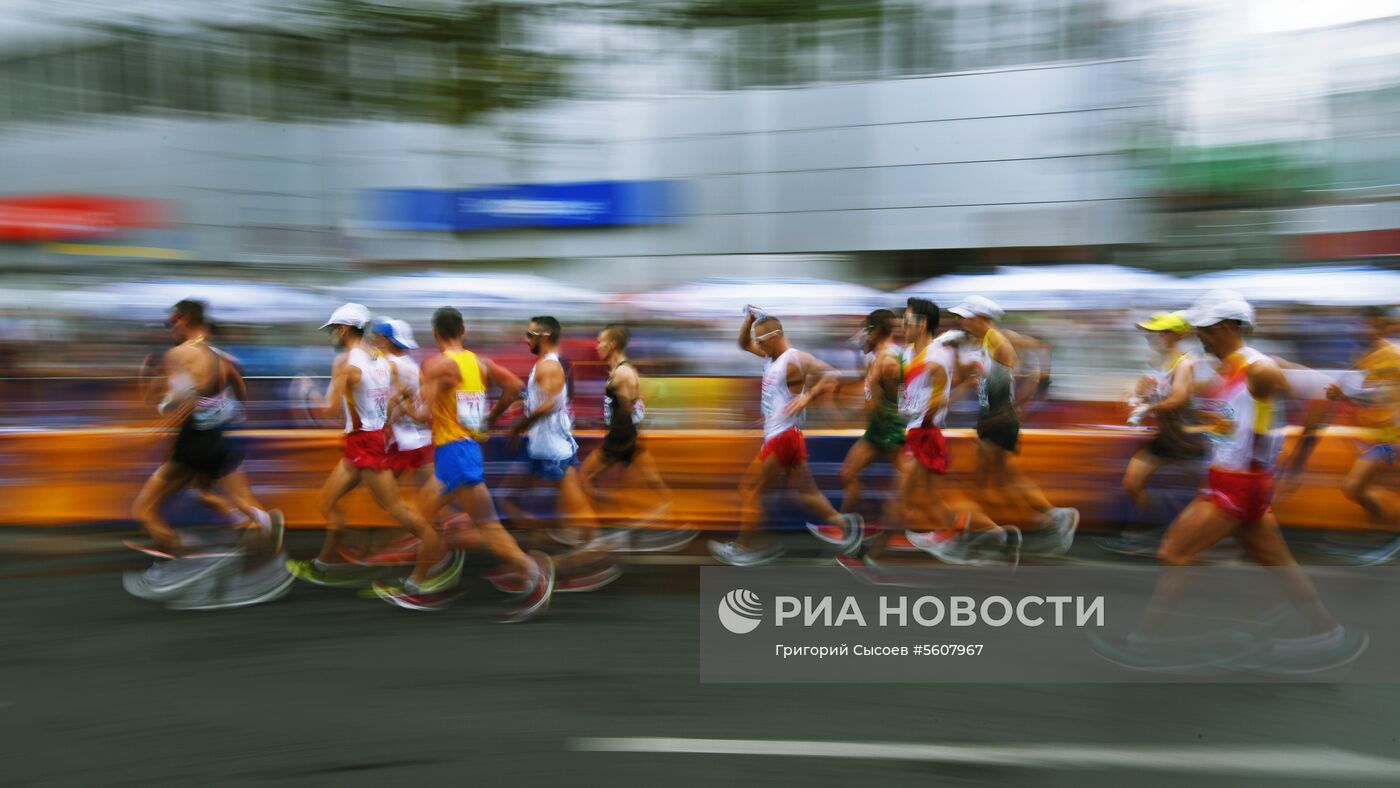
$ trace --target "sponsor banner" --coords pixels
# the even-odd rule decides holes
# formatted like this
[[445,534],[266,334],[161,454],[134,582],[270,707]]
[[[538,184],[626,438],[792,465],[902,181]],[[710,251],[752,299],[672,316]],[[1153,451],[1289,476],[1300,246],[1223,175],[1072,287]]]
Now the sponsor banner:
[[663,224],[677,221],[681,214],[681,184],[673,181],[600,181],[562,184],[523,184],[464,190],[403,189],[369,191],[367,198],[369,225],[375,229],[462,232],[544,227],[592,227]]
[[1137,566],[1007,567],[927,567],[896,564],[851,572],[844,568],[702,568],[700,607],[700,679],[705,682],[1023,683],[1256,681],[1391,682],[1400,652],[1400,627],[1392,613],[1400,594],[1400,568],[1355,568],[1214,566],[1163,568]]
[[108,237],[133,228],[157,228],[169,225],[165,203],[160,200],[89,195],[38,195],[30,196],[0,197],[0,241],[26,243]]

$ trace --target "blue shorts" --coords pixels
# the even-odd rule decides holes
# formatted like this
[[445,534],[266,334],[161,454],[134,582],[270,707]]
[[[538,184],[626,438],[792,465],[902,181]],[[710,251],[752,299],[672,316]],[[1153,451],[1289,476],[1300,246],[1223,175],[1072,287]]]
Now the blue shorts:
[[529,464],[531,473],[540,478],[551,481],[559,481],[563,479],[570,467],[578,466],[577,453],[566,458],[550,460],[552,459],[529,458]]
[[1364,444],[1364,446],[1361,457],[1367,460],[1377,462],[1383,462],[1388,465],[1394,465],[1397,458],[1397,450],[1395,445],[1390,443],[1379,443],[1369,444]]
[[483,455],[480,445],[475,440],[465,439],[437,446],[434,452],[435,476],[444,485],[444,492],[451,492],[459,488],[476,486],[485,482]]

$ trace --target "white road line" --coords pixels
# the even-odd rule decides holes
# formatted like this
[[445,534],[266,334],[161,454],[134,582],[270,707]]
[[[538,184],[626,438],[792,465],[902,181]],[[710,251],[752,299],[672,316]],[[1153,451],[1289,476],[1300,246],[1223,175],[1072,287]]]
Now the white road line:
[[663,753],[786,756],[922,761],[939,763],[1050,769],[1119,769],[1324,779],[1400,779],[1400,762],[1331,747],[1262,745],[1182,746],[1053,744],[1009,744],[1005,745],[876,743],[781,740],[743,740],[643,737],[625,738],[583,738],[570,741],[570,750],[594,752]]

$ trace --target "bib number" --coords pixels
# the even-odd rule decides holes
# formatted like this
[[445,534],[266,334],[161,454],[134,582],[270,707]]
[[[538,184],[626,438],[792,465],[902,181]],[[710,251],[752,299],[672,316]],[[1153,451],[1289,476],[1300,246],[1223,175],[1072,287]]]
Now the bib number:
[[473,432],[484,432],[486,409],[486,397],[483,393],[464,392],[458,391],[457,396],[457,416],[459,424],[466,429]]

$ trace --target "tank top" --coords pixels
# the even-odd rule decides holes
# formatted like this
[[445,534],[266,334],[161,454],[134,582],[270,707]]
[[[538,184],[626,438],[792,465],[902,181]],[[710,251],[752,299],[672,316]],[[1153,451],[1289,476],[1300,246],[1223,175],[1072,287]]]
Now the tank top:
[[378,431],[384,429],[392,380],[392,369],[389,362],[378,352],[372,353],[358,346],[348,352],[347,363],[360,370],[361,377],[358,383],[345,392],[346,433]]
[[458,367],[460,379],[456,386],[440,393],[436,401],[430,404],[432,442],[439,446],[464,440],[480,440],[486,435],[487,400],[485,382],[482,375],[480,363],[474,352],[463,350],[459,351],[445,351],[443,355],[452,360]]
[[[905,420],[907,429],[924,428],[936,426],[941,428],[945,423],[953,374],[954,352],[952,347],[932,340],[921,352],[916,352],[912,346],[904,349],[903,363],[904,375],[900,401],[900,412]],[[941,366],[945,374],[941,392],[942,403],[936,412],[930,413],[929,408],[934,396],[933,370]]]
[[1218,379],[1204,391],[1199,403],[1201,419],[1207,426],[1211,467],[1233,471],[1269,471],[1275,466],[1283,441],[1283,414],[1281,404],[1274,398],[1259,400],[1249,393],[1246,376],[1249,366],[1266,358],[1261,352],[1246,346],[1237,351],[1222,363]]
[[[900,393],[898,390],[892,394],[886,391],[881,394],[882,400],[874,411],[873,419],[878,419],[883,415],[893,412],[898,412],[900,405]],[[882,356],[893,357],[899,364],[902,372],[905,362],[905,349],[891,343],[878,355],[872,356],[870,365],[872,369]],[[870,402],[875,398],[875,392],[871,389],[870,375],[866,374],[863,385],[865,401]]]
[[[603,404],[604,424],[611,429],[614,425],[614,413],[616,398],[615,388],[612,384],[610,376],[604,391]],[[644,403],[639,395],[632,405],[632,410],[630,422],[633,426],[641,423],[644,417]],[[631,363],[624,360],[618,366]]]
[[[399,451],[411,451],[432,444],[432,434],[430,429],[407,414],[400,414],[391,426],[395,447]],[[420,367],[410,356],[387,355],[387,359],[394,367],[399,381],[410,400],[417,400],[420,389]]]
[[788,369],[791,362],[796,358],[798,351],[794,348],[789,348],[778,357],[767,361],[763,372],[761,390],[761,408],[764,418],[764,436],[766,441],[790,429],[800,427],[804,419],[805,412],[794,417],[786,414],[786,407],[794,398],[788,383]]
[[[200,431],[226,428],[243,417],[243,406],[228,383],[228,376],[225,372],[224,365],[237,366],[237,361],[229,354],[206,343],[202,338],[191,342],[196,345],[202,345],[214,355],[215,371],[212,393],[196,392],[194,406],[187,418],[187,424],[192,428]],[[171,378],[171,391],[181,388],[195,389],[193,379],[184,372]]]
[[[528,454],[531,458],[547,460],[565,460],[577,454],[577,444],[572,435],[572,414],[570,409],[568,388],[566,384],[559,393],[554,410],[531,425],[527,433],[528,445]],[[555,351],[544,355],[531,371],[527,382],[526,401],[526,416],[536,412],[548,398],[536,381],[539,364],[550,360],[558,362],[559,358]]]
[[974,363],[978,370],[977,381],[979,412],[979,423],[984,424],[993,420],[1015,420],[1013,373],[1009,367],[993,360],[992,346],[1007,342],[1003,334],[993,329],[987,332],[978,351],[974,352]]

